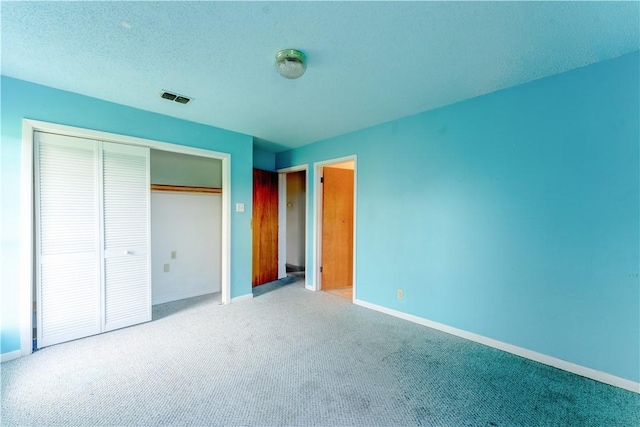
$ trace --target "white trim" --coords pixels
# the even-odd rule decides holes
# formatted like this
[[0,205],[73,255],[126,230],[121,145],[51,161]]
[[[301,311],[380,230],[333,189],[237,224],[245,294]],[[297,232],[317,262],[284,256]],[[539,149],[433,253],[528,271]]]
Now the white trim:
[[[322,189],[321,185],[322,172],[321,167],[314,164],[313,189],[314,204],[312,225],[313,229],[312,260],[313,259],[311,275],[312,279],[309,289],[313,291],[320,291],[320,286],[319,280],[320,274],[320,270],[322,242],[321,239],[322,225],[320,219],[322,216]],[[309,275],[308,268],[306,275]]]
[[[277,172],[286,176],[288,173],[305,171],[305,246],[304,244],[305,252],[305,289],[314,290],[312,285],[310,283],[310,278],[307,272],[306,266],[309,265],[307,255],[307,247],[309,240],[308,225],[309,199],[310,195],[309,190],[309,177],[308,164],[305,164],[296,166],[278,169]],[[284,246],[283,256],[278,266],[282,265],[285,271],[285,277],[286,275],[286,214],[283,222],[278,224],[281,228],[279,231],[279,239],[285,239]],[[278,183],[284,186],[284,205],[286,210],[286,178],[284,184]]]
[[309,256],[307,248],[309,243],[309,213],[308,215],[310,202],[309,201],[311,196],[310,189],[309,169],[307,164],[304,165],[305,177],[305,246],[305,289],[312,289],[312,284],[310,281],[311,279],[308,274]]
[[356,300],[357,292],[357,269],[356,267],[357,255],[357,196],[358,192],[357,173],[358,168],[357,163],[357,156],[354,156],[353,159],[354,166],[353,187],[354,194],[353,213],[353,227],[352,232],[353,246],[352,250],[353,268],[352,273],[353,277],[352,286],[352,301]]
[[247,301],[253,299],[253,293],[248,293],[250,294],[240,295],[242,296],[233,297],[231,300],[232,303],[242,302],[243,301]]
[[[23,132],[26,125],[34,131],[38,131],[59,134],[102,141],[141,146],[163,151],[167,151],[204,157],[223,159],[231,155],[226,153],[169,143],[119,134],[112,133],[88,129],[29,119],[23,119]],[[223,192],[225,183],[223,179]]]
[[9,352],[5,353],[2,353],[0,357],[0,362],[2,363],[19,358],[20,356],[21,358],[21,350],[16,350],[14,351]]
[[32,330],[33,254],[34,243],[33,228],[33,162],[34,132],[38,131],[65,135],[102,141],[147,147],[153,149],[218,159],[222,160],[222,230],[221,237],[222,243],[221,270],[221,303],[226,304],[231,302],[230,294],[231,246],[230,242],[231,228],[231,154],[225,153],[117,134],[28,119],[23,119],[22,134],[21,210],[20,282],[19,308],[21,341],[21,355],[24,356],[32,353]]
[[230,287],[231,279],[231,204],[231,155],[227,155],[221,159],[222,161],[222,212],[221,225],[222,229],[221,238],[221,304],[227,304],[231,303],[231,291]]
[[356,267],[357,263],[356,250],[357,210],[357,155],[350,155],[342,157],[318,162],[314,162],[314,187],[315,203],[313,215],[313,219],[314,245],[312,246],[313,254],[313,285],[307,289],[318,291],[322,289],[320,269],[322,249],[322,220],[322,189],[320,181],[322,177],[322,167],[348,162],[354,162],[354,178],[353,231],[353,272],[352,281],[353,285],[352,296],[352,302],[357,294]]
[[354,304],[396,317],[453,335],[525,358],[610,385],[631,391],[636,393],[640,393],[640,383],[618,377],[614,375],[599,371],[530,350],[446,325],[423,318],[374,304],[360,300],[354,298]]
[[284,173],[279,173],[278,176],[278,279],[286,278],[286,263],[287,235],[286,231],[287,203],[286,199],[287,181],[287,175]]
[[275,171],[280,174],[292,173],[294,172],[307,171],[308,165],[309,164],[305,164],[301,165],[278,169]]
[[33,149],[34,145],[33,141],[35,126],[31,121],[23,120],[22,133],[22,154],[21,195],[20,248],[20,259],[19,266],[20,270],[19,293],[20,336],[21,348],[21,356],[31,355],[33,346],[32,338],[33,334],[33,296],[34,270],[33,266],[34,242],[34,210],[33,199],[34,195],[33,180],[33,162],[34,154]]

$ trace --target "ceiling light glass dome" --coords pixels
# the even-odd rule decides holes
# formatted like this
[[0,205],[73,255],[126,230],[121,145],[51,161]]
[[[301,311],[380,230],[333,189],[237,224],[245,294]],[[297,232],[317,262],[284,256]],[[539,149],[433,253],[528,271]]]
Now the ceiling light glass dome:
[[288,79],[296,79],[302,76],[306,70],[306,57],[304,53],[294,49],[285,49],[280,51],[276,55],[276,68],[282,76]]

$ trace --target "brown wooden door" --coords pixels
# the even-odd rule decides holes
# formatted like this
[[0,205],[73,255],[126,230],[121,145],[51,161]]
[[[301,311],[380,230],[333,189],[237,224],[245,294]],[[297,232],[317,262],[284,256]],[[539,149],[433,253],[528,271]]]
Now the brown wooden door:
[[324,167],[323,172],[324,181],[323,188],[322,223],[322,279],[321,286],[323,290],[337,289],[352,286],[353,272],[353,226],[354,174],[353,170]]
[[253,169],[253,215],[252,226],[253,244],[252,267],[252,286],[257,286],[277,279],[278,273],[278,177],[277,173]]

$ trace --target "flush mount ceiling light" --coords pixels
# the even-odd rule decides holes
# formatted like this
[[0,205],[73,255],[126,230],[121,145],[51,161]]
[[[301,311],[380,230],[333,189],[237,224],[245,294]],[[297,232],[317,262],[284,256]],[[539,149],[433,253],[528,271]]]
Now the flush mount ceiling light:
[[302,76],[306,69],[306,58],[305,54],[297,50],[291,49],[284,49],[276,53],[276,68],[282,76],[288,79],[296,79]]

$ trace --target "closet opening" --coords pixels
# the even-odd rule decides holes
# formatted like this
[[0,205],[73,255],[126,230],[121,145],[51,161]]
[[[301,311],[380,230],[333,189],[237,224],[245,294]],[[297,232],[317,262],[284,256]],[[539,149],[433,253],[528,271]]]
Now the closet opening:
[[221,302],[222,218],[222,163],[221,159],[209,158],[152,149],[150,173],[151,189],[151,242],[152,302],[154,306],[165,303],[214,293],[216,301]]

